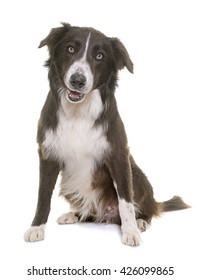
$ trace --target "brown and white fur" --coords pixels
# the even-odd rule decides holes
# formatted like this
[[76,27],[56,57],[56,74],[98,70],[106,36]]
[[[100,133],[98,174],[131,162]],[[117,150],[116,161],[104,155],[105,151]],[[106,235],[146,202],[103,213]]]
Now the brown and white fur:
[[38,202],[35,216],[31,226],[25,233],[25,240],[32,242],[44,239],[44,227],[48,218],[52,193],[59,173],[61,173],[61,187],[60,194],[65,197],[71,206],[72,212],[64,214],[58,219],[58,224],[74,223],[80,221],[88,221],[120,224],[122,229],[122,243],[133,246],[141,244],[140,232],[146,229],[153,216],[158,216],[163,211],[177,210],[189,207],[179,197],[175,196],[171,200],[161,203],[155,201],[152,188],[146,177],[136,164],[129,151],[125,130],[117,108],[114,92],[117,84],[117,77],[118,71],[125,67],[133,74],[133,64],[123,44],[116,38],[110,38],[95,29],[90,28],[76,27],[63,23],[61,27],[52,29],[49,35],[41,42],[39,47],[48,46],[50,57],[46,64],[49,69],[50,90],[43,108],[38,126],[38,134],[37,138],[39,146],[40,170],[40,177]]

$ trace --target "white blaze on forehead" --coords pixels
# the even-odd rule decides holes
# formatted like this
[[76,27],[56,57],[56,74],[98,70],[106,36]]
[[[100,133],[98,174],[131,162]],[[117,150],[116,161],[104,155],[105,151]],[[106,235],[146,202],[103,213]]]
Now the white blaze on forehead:
[[87,38],[85,49],[82,59],[85,60],[86,60],[88,48],[91,34],[90,32]]
[[89,33],[86,41],[83,56],[79,59],[74,61],[73,63],[69,68],[65,75],[65,76],[64,80],[66,85],[69,89],[73,90],[73,88],[70,83],[70,79],[72,75],[78,72],[78,73],[83,75],[86,79],[86,83],[85,86],[80,89],[80,92],[82,92],[85,94],[89,93],[92,89],[93,85],[93,74],[91,70],[90,66],[87,60],[87,56],[90,39],[91,33]]

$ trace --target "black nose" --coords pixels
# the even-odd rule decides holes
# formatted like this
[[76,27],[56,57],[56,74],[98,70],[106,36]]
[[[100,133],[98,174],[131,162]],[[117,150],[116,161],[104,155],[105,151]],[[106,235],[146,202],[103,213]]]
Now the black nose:
[[78,73],[74,73],[71,77],[70,79],[70,83],[74,89],[78,90],[84,87],[86,83],[86,79],[85,76],[81,75],[83,74]]

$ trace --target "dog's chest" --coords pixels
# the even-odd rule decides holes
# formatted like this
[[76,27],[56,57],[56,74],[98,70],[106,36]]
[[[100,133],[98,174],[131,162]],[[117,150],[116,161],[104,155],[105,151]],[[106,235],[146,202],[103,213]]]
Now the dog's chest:
[[56,130],[48,130],[45,136],[45,140],[43,143],[44,148],[48,156],[57,160],[65,166],[62,172],[61,193],[63,195],[73,195],[77,197],[78,193],[79,198],[90,195],[94,196],[91,185],[93,176],[97,166],[102,160],[105,154],[109,149],[109,145],[102,125],[95,126],[93,118],[80,116],[72,117],[68,118],[63,112],[60,111],[58,125]]
[[75,165],[79,165],[86,161],[91,160],[97,161],[101,160],[102,156],[108,147],[108,143],[102,126],[94,127],[94,122],[89,119],[85,118],[76,118],[68,119],[64,116],[59,116],[59,120],[57,128],[55,131],[51,130],[46,131],[45,140],[43,144],[48,154],[52,157],[57,159],[61,162],[66,163],[66,167]]

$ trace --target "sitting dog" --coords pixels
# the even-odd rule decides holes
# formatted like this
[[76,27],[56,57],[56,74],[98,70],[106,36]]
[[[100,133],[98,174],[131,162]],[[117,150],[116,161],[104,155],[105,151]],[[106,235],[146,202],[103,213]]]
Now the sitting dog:
[[59,173],[61,173],[61,186],[60,195],[64,196],[71,206],[72,212],[64,214],[58,219],[58,224],[66,224],[81,221],[89,221],[101,223],[115,223],[121,225],[123,243],[134,247],[141,243],[140,232],[145,230],[153,216],[159,216],[160,212],[189,208],[178,195],[167,201],[159,203],[155,201],[152,188],[147,178],[135,162],[128,148],[126,132],[118,111],[114,93],[117,85],[118,71],[125,67],[133,74],[133,64],[125,47],[119,39],[108,37],[93,28],[78,27],[63,23],[61,27],[52,29],[49,35],[40,43],[39,48],[47,45],[49,52],[49,58],[46,64],[49,70],[50,90],[40,116],[37,138],[39,146],[40,172],[39,192],[36,213],[31,226],[25,233],[25,240],[32,242],[44,239],[44,227],[48,218],[52,193]]

